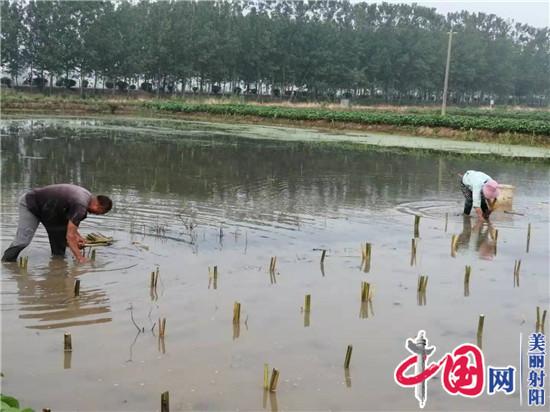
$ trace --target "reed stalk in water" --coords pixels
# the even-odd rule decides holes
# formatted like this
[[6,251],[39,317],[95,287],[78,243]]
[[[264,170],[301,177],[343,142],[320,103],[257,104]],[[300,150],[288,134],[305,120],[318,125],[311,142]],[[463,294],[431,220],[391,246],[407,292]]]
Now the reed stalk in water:
[[269,388],[269,365],[266,363],[264,363],[264,377],[263,386],[264,390],[268,390]]
[[467,265],[465,266],[464,285],[464,296],[469,296],[469,285],[471,273],[471,266]]
[[269,387],[270,392],[275,392],[277,388],[279,376],[279,372],[277,369],[273,368],[271,376],[271,379]]
[[458,236],[453,234],[451,240],[451,256],[454,257],[456,256],[457,248]]
[[345,359],[344,366],[345,369],[349,369],[351,359],[352,351],[353,348],[352,345],[348,345],[347,348]]
[[169,412],[169,391],[168,391],[161,393],[161,412]]
[[321,264],[325,262],[324,261],[326,256],[326,250],[323,250],[321,256],[321,261],[320,259]]
[[233,317],[233,323],[236,324],[240,323],[240,317],[241,305],[239,302],[235,302],[234,304]]
[[369,299],[370,301],[370,284],[367,282],[362,282],[361,285],[361,302],[367,302]]
[[519,287],[520,284],[519,279],[521,263],[521,259],[519,260],[515,260],[514,267],[514,285],[515,287]]
[[422,218],[418,215],[415,215],[414,220],[414,237],[417,238],[419,237],[419,230],[420,218]]
[[467,284],[469,284],[471,273],[471,266],[467,265],[465,267],[465,273],[464,282]]
[[20,257],[19,260],[19,267],[22,269],[27,269],[28,267],[28,256],[24,256],[26,257]]
[[64,351],[67,352],[71,352],[72,350],[72,341],[71,334],[67,332],[67,333],[64,334]]
[[74,284],[74,296],[77,297],[79,296],[80,292],[80,281],[81,280],[77,279]]
[[166,322],[166,318],[159,318],[159,338],[164,338],[165,334]]
[[413,238],[411,241],[411,254],[410,265],[412,266],[416,264],[417,244],[418,239],[417,238]]
[[529,253],[530,244],[531,230],[531,223],[528,224],[527,236],[526,253]]
[[311,308],[311,295],[309,294],[307,295],[305,295],[305,299],[304,310],[305,312],[309,313]]
[[364,246],[362,246],[362,261],[361,265],[364,272],[368,272],[370,271],[371,261],[372,247],[371,243],[366,242]]
[[546,322],[547,310],[544,310],[542,316],[540,327],[540,331],[544,334],[545,324]]
[[275,273],[276,269],[276,257],[271,257],[269,271],[271,273]]
[[482,314],[479,315],[479,316],[477,332],[477,344],[481,349],[482,345],[483,335],[484,322],[485,316]]

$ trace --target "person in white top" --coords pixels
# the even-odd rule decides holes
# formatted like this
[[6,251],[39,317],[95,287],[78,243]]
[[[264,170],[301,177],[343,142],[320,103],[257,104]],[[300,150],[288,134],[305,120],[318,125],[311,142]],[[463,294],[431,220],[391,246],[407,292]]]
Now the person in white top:
[[499,194],[498,183],[488,175],[482,172],[473,170],[469,170],[460,176],[460,184],[462,192],[465,198],[464,211],[464,215],[469,215],[473,206],[478,218],[482,221],[488,219],[494,206],[494,202],[497,198]]

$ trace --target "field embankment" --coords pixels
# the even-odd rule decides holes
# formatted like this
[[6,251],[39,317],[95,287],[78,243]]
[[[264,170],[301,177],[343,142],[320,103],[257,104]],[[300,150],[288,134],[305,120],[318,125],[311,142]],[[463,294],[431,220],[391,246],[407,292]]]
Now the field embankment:
[[27,94],[2,92],[1,112],[22,114],[27,113],[74,114],[149,115],[153,112],[157,115],[170,117],[194,119],[205,119],[213,121],[257,123],[357,130],[374,130],[384,132],[413,134],[418,136],[441,137],[472,141],[514,144],[523,144],[550,147],[550,111],[538,110],[500,110],[449,108],[449,114],[443,117],[432,108],[399,108],[359,107],[351,109],[308,105],[275,105],[230,103],[226,101],[205,101],[174,99],[154,100],[86,98],[32,95]]

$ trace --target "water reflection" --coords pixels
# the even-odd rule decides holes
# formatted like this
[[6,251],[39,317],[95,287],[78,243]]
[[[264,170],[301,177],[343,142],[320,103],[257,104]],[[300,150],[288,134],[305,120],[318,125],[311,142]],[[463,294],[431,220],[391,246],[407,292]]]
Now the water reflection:
[[480,258],[487,260],[493,259],[496,254],[496,240],[492,236],[495,230],[491,223],[486,223],[479,221],[479,219],[464,215],[462,231],[458,236],[456,247],[457,252],[461,251],[465,252],[473,248],[478,254]]
[[42,274],[36,274],[37,270],[21,272],[16,264],[3,264],[2,271],[17,287],[18,300],[21,307],[19,318],[33,321],[25,327],[33,329],[45,329],[64,328],[72,326],[111,322],[111,317],[103,316],[110,312],[109,300],[104,290],[97,288],[90,288],[83,282],[78,296],[74,296],[74,283],[79,273],[69,267],[67,259],[51,258],[47,267],[41,270]]

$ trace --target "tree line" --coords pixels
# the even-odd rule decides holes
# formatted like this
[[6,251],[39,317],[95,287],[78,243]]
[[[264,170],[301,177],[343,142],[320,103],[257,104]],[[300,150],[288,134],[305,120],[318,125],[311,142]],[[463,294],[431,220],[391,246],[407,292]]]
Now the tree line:
[[454,31],[449,86],[452,101],[456,103],[478,102],[493,99],[501,103],[547,104],[550,93],[550,30],[506,21],[495,15],[462,11],[444,16],[429,8],[412,4],[372,4],[343,1],[301,1],[279,0],[249,1],[71,1],[24,1],[2,0],[1,5],[1,62],[3,70],[14,79],[24,75],[29,86],[52,87],[55,79],[58,86],[96,87],[98,82],[114,89],[139,88],[179,94],[184,90],[213,93],[269,93],[277,97],[300,94],[312,98],[334,98],[338,96],[363,96],[388,102],[409,101],[427,102],[440,100],[449,30]]

